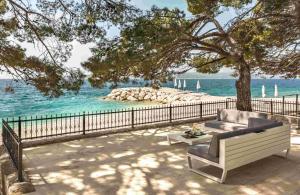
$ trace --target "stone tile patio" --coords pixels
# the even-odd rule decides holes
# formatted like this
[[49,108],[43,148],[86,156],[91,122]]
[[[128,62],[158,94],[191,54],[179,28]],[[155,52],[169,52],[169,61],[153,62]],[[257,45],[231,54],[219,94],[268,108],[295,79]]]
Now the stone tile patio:
[[[171,131],[181,131],[188,128],[189,125],[152,129],[79,140],[25,149],[24,154],[24,166],[37,190],[33,194],[65,194],[69,195],[78,194],[90,195],[95,194],[173,194],[268,194],[300,194],[300,134],[292,134],[292,149],[288,159],[277,156],[272,156],[229,172],[225,184],[219,184],[189,171],[187,167],[186,156],[187,144],[181,143],[169,146],[166,139],[166,134]],[[210,171],[217,173],[218,169],[209,167]]]

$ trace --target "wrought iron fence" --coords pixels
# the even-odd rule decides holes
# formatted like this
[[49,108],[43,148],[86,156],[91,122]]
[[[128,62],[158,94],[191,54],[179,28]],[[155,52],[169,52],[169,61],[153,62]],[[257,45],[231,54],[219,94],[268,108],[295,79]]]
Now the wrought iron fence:
[[[32,140],[51,137],[74,134],[84,134],[97,131],[121,128],[133,128],[144,125],[160,123],[166,123],[188,119],[193,119],[216,115],[217,113],[217,108],[235,108],[235,100],[230,100],[225,101],[209,102],[186,104],[157,106],[151,107],[114,110],[102,112],[87,112],[76,114],[68,114],[28,117],[24,117],[16,119],[7,119],[7,123],[22,140]],[[21,131],[17,131],[20,126]]]
[[22,170],[22,144],[21,140],[14,131],[8,124],[6,121],[2,120],[2,136],[3,142],[10,156],[13,163],[17,170],[18,174],[18,179],[19,181],[23,181]]
[[295,100],[287,99],[287,96],[284,96],[281,100],[277,99],[274,100],[272,99],[267,100],[255,99],[252,100],[252,107],[253,111],[269,113],[272,115],[281,115],[293,117],[300,117],[300,108],[299,95],[295,95]]
[[[41,139],[51,137],[57,137],[65,135],[86,134],[91,132],[122,128],[133,128],[144,125],[166,123],[168,124],[176,121],[180,121],[188,119],[196,119],[211,116],[216,116],[218,108],[236,109],[236,99],[227,99],[226,101],[204,102],[189,104],[172,105],[141,108],[124,109],[101,112],[85,112],[77,114],[66,114],[29,117],[23,117],[8,119],[2,121],[3,142],[9,153],[19,173],[19,180],[22,180],[22,141]],[[252,106],[254,111],[299,117],[299,100],[297,95],[296,101],[286,101],[284,97],[282,101],[276,100],[261,100],[257,99],[252,100]]]

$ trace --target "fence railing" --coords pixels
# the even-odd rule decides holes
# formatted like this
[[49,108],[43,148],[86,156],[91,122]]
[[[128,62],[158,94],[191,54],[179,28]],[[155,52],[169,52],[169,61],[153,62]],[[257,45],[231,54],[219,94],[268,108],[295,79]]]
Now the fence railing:
[[12,128],[10,127],[6,121],[2,120],[2,136],[3,142],[10,156],[12,161],[18,172],[18,179],[19,181],[23,181],[22,170],[23,172],[22,165],[22,144],[21,140],[16,134]]
[[[65,135],[86,134],[93,132],[121,128],[133,128],[144,125],[166,123],[168,124],[174,122],[189,119],[195,119],[217,115],[217,109],[219,108],[236,109],[236,99],[227,99],[226,101],[206,102],[187,104],[160,106],[140,108],[125,109],[101,112],[86,112],[78,114],[71,114],[51,115],[31,117],[24,117],[2,120],[3,138],[3,142],[7,149],[15,166],[18,170],[19,180],[22,180],[22,142],[25,141],[47,138],[52,137],[57,137]],[[287,101],[262,100],[256,99],[258,100],[252,100],[252,107],[254,111],[299,117],[299,101]]]
[[271,100],[273,99],[268,100],[264,100],[256,99],[252,100],[252,107],[253,111],[269,113],[272,115],[280,115],[292,117],[300,117],[300,104],[299,99],[295,99],[298,101],[287,100],[284,98],[281,100]]
[[[124,109],[101,112],[85,112],[78,114],[66,114],[30,117],[26,117],[15,119],[9,119],[6,121],[16,134],[19,137],[23,140],[31,140],[73,134],[85,134],[90,132],[113,129],[120,128],[133,128],[144,125],[152,124],[173,122],[187,119],[200,118],[208,116],[212,116],[217,114],[217,108],[235,108],[235,100],[228,100],[224,101],[197,103],[191,104],[169,105],[141,108]],[[19,131],[19,126],[21,130]]]

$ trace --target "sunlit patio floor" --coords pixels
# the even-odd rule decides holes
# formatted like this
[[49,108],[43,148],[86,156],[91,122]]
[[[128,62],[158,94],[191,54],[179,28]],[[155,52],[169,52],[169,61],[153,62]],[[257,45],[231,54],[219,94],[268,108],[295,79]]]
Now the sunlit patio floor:
[[[33,194],[84,194],[88,195],[97,194],[103,194],[107,195],[114,194],[231,194],[300,194],[300,134],[292,134],[292,149],[288,159],[278,156],[272,156],[229,172],[225,184],[219,184],[189,171],[187,167],[186,157],[187,145],[183,143],[168,145],[166,138],[166,133],[187,129],[188,125],[137,131],[93,138],[89,138],[73,141],[25,149],[24,154],[24,165],[36,189]],[[210,171],[217,173],[218,169],[210,168]]]

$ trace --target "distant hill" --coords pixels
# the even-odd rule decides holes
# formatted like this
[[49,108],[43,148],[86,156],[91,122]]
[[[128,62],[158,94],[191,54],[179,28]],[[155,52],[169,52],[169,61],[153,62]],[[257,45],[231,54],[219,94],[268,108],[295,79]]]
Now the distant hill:
[[[233,71],[229,69],[227,69],[215,74],[207,74],[199,73],[194,71],[183,73],[185,74],[177,75],[178,80],[179,79],[236,79],[236,78],[232,76]],[[272,77],[268,75],[259,76],[257,75],[252,75],[252,79],[282,79],[278,76]]]
[[180,78],[185,79],[233,79],[235,78],[231,76],[231,73],[227,72],[222,72],[215,74],[206,74],[194,72],[187,72],[181,75],[178,75],[177,78],[182,79]]

